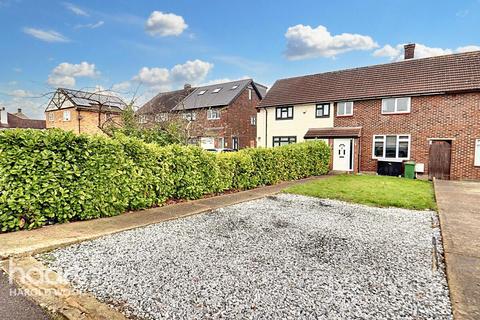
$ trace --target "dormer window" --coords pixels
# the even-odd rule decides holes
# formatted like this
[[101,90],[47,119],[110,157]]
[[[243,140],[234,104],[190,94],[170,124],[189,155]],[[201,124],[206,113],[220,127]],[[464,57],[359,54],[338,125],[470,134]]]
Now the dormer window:
[[206,93],[208,91],[206,90],[202,90],[198,92],[198,95],[202,95]]
[[408,113],[410,113],[411,102],[411,98],[409,97],[403,97],[401,98],[394,98],[382,99],[382,114]]
[[221,89],[222,88],[217,88],[213,90],[212,93],[218,93]]

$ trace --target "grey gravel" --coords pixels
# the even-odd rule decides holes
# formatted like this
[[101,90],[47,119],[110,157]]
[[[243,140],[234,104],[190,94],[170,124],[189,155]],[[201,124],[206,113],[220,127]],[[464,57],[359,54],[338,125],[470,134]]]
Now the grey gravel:
[[[451,309],[444,269],[441,240],[435,213],[430,211],[415,211],[391,208],[377,208],[295,195],[282,194],[224,208],[212,212],[108,236],[55,251],[41,257],[51,267],[64,274],[78,290],[88,292],[122,310],[127,316],[149,319],[378,319],[451,319]],[[434,256],[434,243],[438,252]]]

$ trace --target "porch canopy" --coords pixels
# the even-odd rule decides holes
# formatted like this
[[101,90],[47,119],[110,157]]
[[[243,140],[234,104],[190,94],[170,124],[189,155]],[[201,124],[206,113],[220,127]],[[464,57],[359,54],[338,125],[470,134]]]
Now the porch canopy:
[[307,133],[305,134],[304,139],[329,138],[357,138],[361,136],[361,127],[336,127],[332,128],[312,128],[308,129]]

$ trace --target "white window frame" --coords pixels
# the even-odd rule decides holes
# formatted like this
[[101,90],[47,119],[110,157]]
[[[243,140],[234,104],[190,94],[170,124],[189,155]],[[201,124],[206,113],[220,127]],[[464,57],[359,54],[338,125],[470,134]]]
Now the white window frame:
[[168,120],[168,113],[163,112],[161,113],[155,114],[154,120],[156,121],[154,122],[160,123],[158,122],[163,122]]
[[[411,97],[398,97],[394,98],[386,98],[382,99],[382,106],[381,113],[384,114],[395,114],[410,113],[411,111]],[[400,99],[408,99],[408,107],[406,111],[398,111],[398,100]],[[388,100],[394,100],[394,111],[388,112],[390,111],[385,111],[385,107],[387,99]]]
[[251,100],[252,100],[252,89],[248,88],[248,99]]
[[144,115],[139,115],[139,120],[137,121],[141,124],[143,124],[147,123],[147,116],[143,114]]
[[184,115],[182,115],[185,120],[190,121],[195,121],[196,119],[196,113],[192,111],[193,112],[186,112],[182,114]]
[[54,122],[55,120],[55,116],[54,112],[49,112],[49,117],[48,117],[50,122]]
[[480,139],[476,139],[475,142],[475,147],[474,162],[474,166],[480,166]]
[[[337,102],[337,116],[352,116],[353,114],[354,102],[352,101],[340,101],[342,102]],[[351,105],[351,113],[346,113],[346,109],[347,104]],[[340,111],[340,105],[343,104],[344,106],[343,110],[344,108],[345,113],[341,114]]]
[[206,93],[208,91],[206,90],[202,90],[198,92],[198,95],[202,95]]
[[71,111],[69,110],[64,110],[63,113],[63,121],[71,121]]
[[221,88],[217,88],[212,91],[213,94],[216,93],[220,92],[222,88],[220,87]]
[[250,116],[250,123],[252,126],[256,126],[256,116]]
[[207,119],[210,120],[216,120],[220,119],[220,110],[216,109],[208,109],[207,112]]
[[231,89],[232,90],[234,90],[238,88],[240,86],[238,85],[233,85]]
[[[409,134],[386,134],[384,135],[373,135],[372,144],[372,159],[377,159],[383,161],[393,161],[398,160],[396,161],[410,160],[411,152],[411,135]],[[390,157],[386,158],[386,137],[388,136],[395,136],[396,138],[396,155],[394,158]],[[376,156],[375,153],[375,142],[377,137],[382,137],[383,143],[383,152],[382,156]],[[408,142],[408,153],[407,157],[400,157],[398,156],[399,150],[399,146],[400,142]],[[400,137],[404,137],[403,136],[409,137],[406,139],[400,139]]]

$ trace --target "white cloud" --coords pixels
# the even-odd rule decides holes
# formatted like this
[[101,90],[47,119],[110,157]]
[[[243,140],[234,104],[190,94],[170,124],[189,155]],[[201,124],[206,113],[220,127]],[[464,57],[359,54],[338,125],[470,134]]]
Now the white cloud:
[[83,24],[79,24],[75,26],[76,29],[85,28],[91,29],[95,29],[101,27],[103,24],[104,26],[104,21],[99,21],[95,23]]
[[63,4],[65,7],[66,8],[75,14],[81,16],[89,16],[89,14],[83,9],[73,4],[68,2],[64,2]]
[[[422,58],[458,53],[480,50],[480,46],[470,45],[456,48],[456,49],[445,48],[441,48],[429,47],[422,44],[416,44],[415,49],[415,58]],[[373,55],[377,57],[387,57],[394,61],[400,61],[404,59],[404,44],[399,44],[394,47],[388,44],[383,47],[375,51],[374,51]]]
[[177,36],[181,34],[188,26],[185,22],[182,16],[177,15],[172,13],[165,13],[158,11],[153,11],[148,19],[146,23],[145,28],[148,33],[153,36]]
[[48,78],[48,84],[54,87],[74,87],[76,83],[76,77],[88,77],[92,78],[98,74],[95,65],[87,62],[82,62],[78,64],[73,64],[64,62],[55,67],[50,74]]
[[69,42],[69,39],[60,33],[52,30],[45,30],[27,27],[23,29],[23,32],[45,42]]
[[188,61],[183,64],[178,64],[169,70],[166,68],[153,68],[143,67],[133,79],[134,80],[151,87],[156,87],[164,89],[168,89],[175,85],[187,83],[195,84],[203,81],[213,67],[214,64],[197,59],[192,61]]
[[170,77],[169,76],[169,70],[165,68],[154,68],[142,67],[139,72],[134,78],[134,80],[141,82],[147,85],[153,86],[154,85],[159,85],[168,83]]
[[17,89],[10,92],[10,95],[17,98],[24,98],[32,95],[31,93],[25,90],[21,89]]
[[130,81],[122,81],[124,82],[117,83],[112,86],[112,91],[116,92],[120,92],[128,90],[131,86],[131,85]]
[[287,42],[286,55],[288,59],[295,60],[305,59],[319,57],[334,57],[339,54],[355,50],[370,50],[379,46],[370,36],[356,34],[344,33],[332,36],[325,26],[320,25],[314,28],[300,24],[295,26],[289,27],[285,35]]

